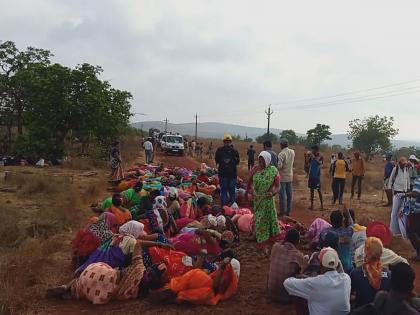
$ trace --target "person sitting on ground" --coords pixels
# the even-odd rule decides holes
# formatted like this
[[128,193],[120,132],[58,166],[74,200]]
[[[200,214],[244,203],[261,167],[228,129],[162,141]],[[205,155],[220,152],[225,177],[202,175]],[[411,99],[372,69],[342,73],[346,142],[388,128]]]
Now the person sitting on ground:
[[[142,251],[142,241],[137,241],[134,247],[131,263],[124,271],[120,271],[111,267],[107,264],[101,262],[90,264],[82,274],[78,278],[74,279],[68,284],[53,288],[47,290],[47,296],[54,298],[65,298],[84,299],[89,301],[94,304],[105,304],[112,300],[123,300],[134,299],[141,295],[146,295],[142,292],[148,292],[149,289],[157,289],[162,286],[161,281],[156,281],[151,275],[153,268],[146,270],[143,262]],[[159,280],[166,270],[166,266],[162,264],[154,268],[157,272]]]
[[[344,219],[345,223],[345,226],[350,226],[353,228],[352,245],[351,249],[352,259],[354,262],[354,257],[356,249],[365,243],[366,239],[367,239],[366,232],[366,227],[367,226],[363,225],[368,220],[366,217],[362,216],[360,222],[361,224],[356,223],[356,219],[355,212],[353,209],[347,209],[349,210],[344,213],[345,217]],[[350,218],[353,223],[354,224],[350,224]]]
[[209,275],[204,271],[200,269],[194,269],[179,277],[172,278],[163,291],[156,293],[155,302],[159,304],[163,304],[188,302],[199,305],[216,305],[218,302],[229,299],[237,290],[239,275],[232,264],[232,260],[229,258],[225,258],[217,271],[214,272]]
[[115,217],[115,221],[118,226],[120,226],[124,224],[132,219],[132,216],[129,210],[123,207],[122,206],[123,202],[123,198],[121,194],[117,193],[115,193],[112,197],[112,204],[107,210],[107,211],[112,213]]
[[320,234],[325,230],[332,227],[328,222],[321,218],[316,218],[311,224],[308,229],[307,235],[304,236],[309,244],[309,248],[316,248],[318,245]]
[[154,235],[146,236],[144,230],[144,226],[142,223],[135,221],[130,221],[119,227],[119,234],[115,234],[112,239],[102,245],[91,254],[84,264],[83,264],[75,271],[75,275],[79,276],[90,264],[100,262],[105,263],[113,268],[124,268],[130,265],[132,255],[137,239],[142,238],[141,242],[143,247],[158,246],[172,248],[171,244],[165,244],[161,242],[150,241],[158,239]]
[[414,306],[413,291],[414,287],[415,273],[411,267],[404,263],[399,263],[391,268],[390,291],[381,291],[377,293],[373,303],[363,306],[352,311],[349,315],[419,315],[420,313],[419,309]]
[[79,230],[72,242],[72,267],[75,269],[84,263],[89,257],[99,246],[113,237],[115,228],[115,217],[112,213],[108,212],[103,212],[96,221],[91,223],[84,229]]
[[382,254],[383,246],[381,240],[375,237],[370,237],[366,240],[365,247],[365,257],[363,266],[354,269],[350,275],[352,282],[352,292],[355,297],[355,306],[358,307],[371,303],[374,299],[378,291],[382,290],[389,291],[389,282],[391,274],[389,270],[383,267],[380,261],[380,258]]
[[[406,259],[398,255],[390,249],[386,248],[391,242],[392,238],[392,234],[388,226],[379,221],[373,221],[367,226],[366,233],[367,237],[376,237],[380,239],[384,247],[381,257],[381,263],[383,267],[390,268],[388,267],[401,262],[409,264]],[[356,249],[354,257],[354,263],[357,268],[363,265],[365,252],[364,244]]]
[[294,278],[294,277],[289,278],[284,281],[284,287],[291,296],[295,296],[307,300],[309,312],[306,314],[317,315],[347,315],[350,311],[350,305],[351,283],[350,277],[345,273],[336,272],[340,262],[337,252],[331,248],[327,247],[320,250],[319,257],[321,264],[321,274],[315,277],[311,277],[303,279]]
[[180,218],[181,217],[180,214],[179,209],[180,211],[180,204],[178,200],[178,192],[175,187],[169,190],[168,197],[169,201],[167,210],[169,215],[172,215],[175,220]]
[[[331,228],[322,232],[320,237],[321,247],[323,247],[322,242],[327,231],[332,230],[336,232],[339,236],[339,245],[338,250],[339,256],[345,272],[350,273],[353,268],[351,250],[353,230],[351,226],[344,227],[344,218],[341,210],[336,210],[331,213],[330,217],[330,221],[332,226]],[[351,220],[350,224],[354,223]]]
[[306,268],[304,256],[296,247],[299,243],[300,239],[300,235],[298,231],[294,229],[288,231],[283,242],[276,242],[273,247],[271,252],[269,272],[268,275],[268,294],[270,299],[275,302],[286,303],[290,303],[291,299],[283,285],[284,280],[290,277],[294,277]]

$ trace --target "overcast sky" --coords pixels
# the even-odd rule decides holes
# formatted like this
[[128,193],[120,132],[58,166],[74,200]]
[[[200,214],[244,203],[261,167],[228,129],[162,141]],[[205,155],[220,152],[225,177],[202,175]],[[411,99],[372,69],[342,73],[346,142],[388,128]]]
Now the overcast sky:
[[133,93],[133,111],[147,113],[146,117],[136,116],[136,120],[163,120],[166,116],[172,122],[192,122],[197,111],[200,121],[214,121],[264,127],[266,123],[264,110],[273,103],[272,127],[303,132],[320,122],[330,125],[334,133],[346,132],[349,120],[375,114],[394,116],[400,132],[398,138],[420,139],[417,129],[420,115],[420,18],[420,1],[365,0],[357,1],[309,1],[181,0],[164,1],[58,0],[0,0],[2,11],[0,22],[0,40],[12,40],[21,48],[32,46],[52,50],[55,61],[71,66],[84,62],[102,66],[104,70],[103,78],[109,80],[113,86]]

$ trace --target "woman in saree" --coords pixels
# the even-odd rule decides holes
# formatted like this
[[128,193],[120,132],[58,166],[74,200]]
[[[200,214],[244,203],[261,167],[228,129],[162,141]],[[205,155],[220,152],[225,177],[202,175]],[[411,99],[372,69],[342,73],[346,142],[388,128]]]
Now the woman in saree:
[[199,305],[216,305],[218,302],[229,299],[237,290],[239,275],[235,270],[232,264],[230,258],[225,258],[221,264],[218,270],[210,274],[200,269],[194,269],[181,276],[173,278],[167,285],[164,290],[156,294],[155,302],[166,304],[175,302],[179,303],[186,302]]
[[199,255],[202,250],[206,250],[209,255],[218,256],[221,252],[220,242],[223,240],[221,234],[213,230],[207,229],[192,229],[191,231],[178,234],[178,235],[170,239],[170,241],[173,245],[176,250],[184,252],[189,255],[194,256]]
[[77,268],[85,262],[89,257],[100,245],[109,240],[113,237],[115,230],[116,223],[115,222],[115,217],[112,213],[108,212],[103,212],[96,221],[90,223],[86,228],[79,230],[72,242],[72,267]]
[[280,177],[277,168],[273,166],[270,166],[271,160],[271,153],[264,151],[259,154],[259,164],[257,169],[255,169],[250,180],[252,184],[253,190],[252,194],[253,198],[253,210],[255,214],[255,229],[257,244],[258,248],[263,248],[266,255],[269,255],[270,250],[269,245],[273,243],[279,236],[280,232],[275,203],[275,197],[279,191],[280,183]]
[[109,177],[110,177],[110,182],[117,182],[121,181],[124,177],[124,175],[122,165],[122,160],[120,151],[119,146],[119,141],[114,141],[112,147],[110,151],[110,159],[111,173]]
[[110,240],[104,243],[90,255],[86,262],[79,267],[74,273],[78,276],[91,264],[101,262],[106,264],[113,268],[123,268],[130,265],[132,256],[136,242],[140,238],[146,238],[140,240],[145,252],[147,247],[155,246],[173,248],[168,244],[148,240],[144,230],[144,226],[142,223],[135,221],[130,221],[119,227],[119,234],[114,235]]
[[47,291],[47,296],[57,298],[65,298],[84,299],[89,301],[94,304],[105,304],[112,300],[123,300],[134,299],[140,296],[144,296],[149,289],[156,289],[162,286],[163,281],[155,281],[160,279],[166,270],[166,266],[162,265],[154,266],[146,270],[143,262],[142,251],[142,242],[137,240],[134,248],[130,266],[122,271],[113,268],[108,264],[101,262],[90,264],[78,278],[74,279],[68,284],[49,289]]

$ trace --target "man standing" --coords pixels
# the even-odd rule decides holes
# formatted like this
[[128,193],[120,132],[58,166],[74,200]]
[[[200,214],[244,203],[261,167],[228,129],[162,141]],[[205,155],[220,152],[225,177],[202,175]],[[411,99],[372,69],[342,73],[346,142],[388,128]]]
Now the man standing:
[[308,179],[308,187],[310,191],[311,206],[310,206],[309,210],[313,210],[314,200],[314,191],[317,189],[321,205],[321,210],[323,210],[323,198],[321,190],[321,184],[320,180],[321,174],[321,168],[323,164],[323,156],[320,154],[318,145],[315,145],[311,147],[312,152],[308,160],[309,164]]
[[392,189],[388,188],[389,186],[389,182],[391,174],[395,165],[393,161],[392,160],[392,154],[387,154],[386,157],[386,161],[387,161],[384,168],[384,190],[387,197],[387,204],[384,205],[384,207],[388,207],[392,206],[392,202],[393,198]]
[[296,296],[307,300],[310,315],[347,315],[350,311],[350,305],[351,283],[350,277],[345,273],[340,273],[336,270],[339,266],[340,262],[337,252],[329,246],[321,250],[318,257],[321,265],[321,274],[315,277],[310,277],[305,279],[289,278],[284,281],[284,286],[290,295]]
[[417,177],[414,183],[413,188],[411,192],[405,194],[405,196],[411,198],[411,212],[408,217],[408,225],[407,232],[409,238],[412,245],[416,251],[416,256],[412,260],[420,261],[420,177]]
[[306,265],[303,253],[299,251],[296,247],[299,243],[300,239],[300,235],[298,231],[294,229],[292,229],[287,232],[283,242],[276,242],[272,247],[268,277],[268,294],[270,299],[275,302],[286,303],[291,303],[291,298],[283,285],[286,278],[294,277],[305,269]]
[[145,152],[145,160],[146,164],[148,164],[152,163],[153,147],[153,145],[151,141],[150,142],[151,138],[150,137],[143,143],[143,147]]
[[411,155],[409,158],[409,167],[408,169],[410,177],[410,190],[412,190],[414,185],[415,180],[417,179],[418,173],[417,169],[417,165],[419,161],[417,157],[415,155]]
[[393,202],[391,216],[390,229],[394,235],[399,235],[401,234],[399,222],[399,212],[403,202],[405,198],[401,198],[401,194],[409,192],[410,186],[410,178],[407,166],[408,162],[405,157],[400,157],[398,165],[395,166],[391,173],[388,184],[388,189],[392,189],[394,195],[393,198]]
[[354,196],[354,193],[356,182],[358,186],[358,200],[360,200],[362,192],[362,181],[364,177],[365,171],[365,167],[364,160],[360,157],[360,153],[355,151],[354,155],[355,159],[353,159],[352,164],[352,179],[351,194],[351,198],[355,197]]
[[277,169],[278,165],[278,157],[276,153],[272,149],[272,145],[271,141],[265,141],[263,144],[263,150],[269,152],[271,156],[271,164],[269,165],[275,166]]
[[256,152],[253,147],[253,145],[250,145],[247,151],[248,163],[248,171],[252,169],[254,167],[255,161],[255,156]]
[[218,168],[218,173],[220,182],[221,198],[221,206],[232,205],[235,201],[236,186],[237,172],[237,167],[240,161],[239,154],[237,150],[233,147],[232,142],[232,137],[228,134],[224,134],[223,141],[224,145],[218,148],[215,155],[215,161]]
[[332,189],[333,187],[333,204],[335,204],[338,198],[340,206],[343,203],[343,197],[345,185],[346,177],[346,173],[350,170],[347,161],[345,160],[342,152],[338,152],[337,159],[334,163],[331,169],[331,174],[333,178]]
[[289,216],[291,211],[292,205],[292,200],[293,194],[292,190],[293,178],[293,167],[295,156],[295,151],[288,147],[288,140],[283,137],[280,141],[281,151],[278,156],[278,165],[279,173],[281,177],[280,200],[280,216],[285,216],[283,215]]

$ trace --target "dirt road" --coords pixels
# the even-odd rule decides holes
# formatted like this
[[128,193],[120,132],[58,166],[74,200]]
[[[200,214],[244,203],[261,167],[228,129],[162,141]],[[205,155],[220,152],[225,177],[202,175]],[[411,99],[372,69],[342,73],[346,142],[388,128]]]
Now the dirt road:
[[[160,306],[152,305],[146,300],[140,300],[120,302],[113,302],[104,306],[94,306],[84,301],[55,301],[40,299],[33,307],[32,314],[61,314],[65,315],[88,314],[195,314],[269,314],[274,313],[287,315],[294,314],[293,308],[289,306],[279,305],[267,301],[265,287],[269,261],[256,251],[255,244],[244,240],[237,250],[241,266],[241,275],[238,292],[233,298],[216,306],[202,306],[182,305]],[[307,225],[316,217],[328,218],[330,212],[333,208],[329,205],[329,210],[321,212],[307,210],[308,204],[306,184],[306,178],[302,175],[297,175],[297,185],[295,185],[294,207],[292,215]],[[380,206],[379,193],[364,196],[363,201],[353,204],[358,214],[364,213],[388,222],[389,210]],[[197,168],[200,163],[189,157],[158,156],[159,162],[191,168]],[[406,257],[412,256],[412,248],[404,241],[395,239],[390,247]],[[61,279],[68,278],[70,274],[67,268],[69,254],[63,251],[61,255],[65,255],[62,260],[61,272],[67,274]],[[416,271],[420,273],[420,264],[412,264]],[[416,288],[420,290],[420,279],[416,280]],[[330,195],[325,195],[327,201]],[[65,247],[68,251],[68,241]]]

